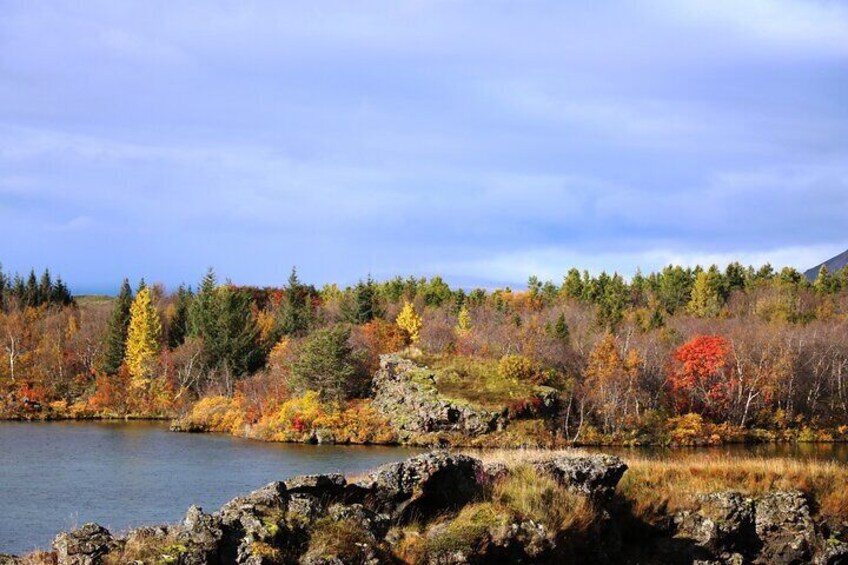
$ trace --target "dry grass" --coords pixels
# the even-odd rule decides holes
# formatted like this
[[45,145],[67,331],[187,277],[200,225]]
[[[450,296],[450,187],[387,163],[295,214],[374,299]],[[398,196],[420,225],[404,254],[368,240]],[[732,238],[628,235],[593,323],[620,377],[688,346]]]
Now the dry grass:
[[21,558],[20,565],[56,565],[56,557],[55,553],[38,551],[30,554]]
[[126,565],[127,563],[140,562],[151,565],[169,565],[178,561],[180,555],[187,549],[178,543],[172,534],[150,531],[138,530],[129,536],[122,548],[113,551],[103,557],[103,565]]
[[822,514],[842,520],[848,518],[848,466],[837,462],[780,458],[736,457],[722,457],[711,455],[690,455],[671,460],[660,460],[637,456],[624,457],[629,467],[619,486],[619,492],[633,503],[635,515],[648,519],[671,510],[693,507],[696,494],[732,490],[748,495],[758,495],[779,490],[798,490],[813,496],[818,503]]
[[[621,455],[629,467],[619,486],[618,492],[631,502],[636,516],[646,519],[654,518],[669,511],[694,507],[697,494],[730,490],[753,496],[780,490],[798,490],[813,496],[824,516],[848,521],[848,466],[839,462],[822,460],[767,457],[722,456],[714,454],[674,454],[674,459],[662,459],[636,454]],[[485,463],[501,463],[512,469],[528,462],[563,456],[577,456],[589,454],[587,450],[576,449],[556,450],[523,449],[485,451],[465,450],[466,454],[482,459]]]
[[539,472],[529,465],[520,465],[509,470],[509,474],[495,484],[492,493],[492,501],[499,507],[507,509],[509,513],[523,520],[530,520],[544,524],[553,531],[580,534],[586,532],[596,517],[595,510],[587,498],[571,492],[561,486],[554,478]]

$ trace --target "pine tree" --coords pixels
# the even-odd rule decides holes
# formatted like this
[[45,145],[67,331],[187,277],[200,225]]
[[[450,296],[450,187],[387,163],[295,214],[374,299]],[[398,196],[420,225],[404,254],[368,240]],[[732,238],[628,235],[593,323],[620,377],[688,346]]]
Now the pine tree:
[[204,276],[199,286],[198,291],[191,303],[189,310],[188,328],[190,335],[205,338],[215,333],[215,327],[219,315],[218,308],[218,302],[216,297],[217,279],[214,270],[210,268]]
[[304,392],[309,390],[319,392],[323,400],[340,401],[360,395],[367,390],[367,375],[363,372],[349,343],[351,330],[341,324],[330,328],[317,330],[305,338],[298,354],[291,364],[291,384],[296,391]]
[[168,336],[167,343],[170,348],[176,348],[183,344],[188,333],[188,317],[192,294],[190,289],[186,289],[185,285],[180,285],[175,295],[173,307],[173,313],[168,328]]
[[2,264],[0,264],[0,311],[4,311],[6,307],[7,301],[7,296],[9,289],[9,282],[7,276],[3,272],[2,268]]
[[133,295],[128,280],[124,279],[107,326],[107,332],[104,340],[105,346],[101,369],[108,374],[116,374],[124,358],[128,328],[130,319],[130,310],[133,300]]
[[36,305],[39,305],[50,302],[52,297],[53,283],[48,269],[45,269],[39,281],[38,290],[38,300]]
[[353,290],[351,300],[346,302],[343,306],[343,312],[347,321],[359,325],[367,323],[374,319],[382,316],[383,312],[379,302],[379,298],[376,285],[369,275],[366,281],[359,281]]
[[151,297],[150,289],[145,286],[137,294],[131,306],[126,346],[126,364],[132,379],[133,386],[138,387],[146,386],[148,380],[152,377],[160,348],[161,324],[158,313]]
[[829,270],[826,265],[822,265],[816,278],[813,284],[814,289],[818,292],[825,294],[838,291],[839,289],[839,280],[830,274]]
[[423,322],[420,316],[416,313],[413,305],[407,301],[396,320],[397,325],[406,332],[411,343],[415,343],[419,340]]
[[23,301],[24,306],[34,307],[40,305],[40,287],[37,280],[36,275],[34,270],[31,270],[27,280]]
[[311,294],[310,289],[301,283],[297,275],[296,270],[293,266],[286,288],[286,300],[281,311],[278,322],[279,334],[284,335],[303,335],[308,330],[311,318]]
[[[214,271],[210,269],[204,277],[197,293],[192,300],[189,309],[189,322],[190,334],[202,338],[205,357],[211,367],[219,368],[228,376],[237,377],[256,369],[263,363],[263,353],[258,341],[259,332],[251,310],[252,302],[251,296],[229,285],[218,287]],[[226,385],[231,389],[229,380]]]
[[250,295],[230,285],[226,285],[216,290],[219,317],[215,333],[210,337],[213,347],[213,353],[217,365],[234,377],[240,377],[259,368],[264,361],[263,352],[259,342],[259,331],[251,310],[252,300]]
[[570,330],[568,325],[564,314],[560,313],[554,325],[554,336],[560,341],[564,343],[568,343],[570,339]]

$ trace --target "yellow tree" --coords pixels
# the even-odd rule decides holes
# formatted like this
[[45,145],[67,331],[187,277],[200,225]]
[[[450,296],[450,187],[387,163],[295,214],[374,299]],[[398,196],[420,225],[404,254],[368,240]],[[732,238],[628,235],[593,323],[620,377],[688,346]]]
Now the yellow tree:
[[161,324],[158,313],[153,304],[149,288],[144,288],[138,292],[131,306],[130,313],[130,320],[127,337],[125,361],[132,379],[132,387],[144,387],[152,376],[160,346]]
[[590,353],[585,373],[589,399],[602,419],[605,433],[614,433],[620,430],[628,417],[639,413],[639,401],[636,381],[641,368],[642,362],[637,353],[632,350],[628,351],[626,357],[622,356],[615,337],[609,333],[598,342]]
[[470,334],[472,327],[470,314],[467,307],[463,305],[458,314],[458,320],[455,329],[456,333],[461,337],[464,337]]
[[423,325],[423,322],[421,318],[416,312],[413,305],[407,301],[396,320],[397,325],[408,334],[411,343],[416,343],[419,339],[420,335],[420,331]]

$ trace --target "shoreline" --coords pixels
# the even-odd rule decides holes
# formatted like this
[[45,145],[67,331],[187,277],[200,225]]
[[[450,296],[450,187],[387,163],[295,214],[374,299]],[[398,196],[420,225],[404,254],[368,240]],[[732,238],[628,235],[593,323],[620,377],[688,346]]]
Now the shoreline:
[[843,563],[848,557],[847,533],[838,528],[848,513],[843,485],[848,479],[846,466],[820,462],[769,462],[751,458],[741,461],[720,461],[695,457],[679,463],[601,454],[504,450],[472,455],[458,451],[434,450],[354,476],[334,474],[291,476],[229,501],[211,514],[191,505],[181,523],[141,527],[116,535],[94,522],[56,535],[51,550],[20,557],[0,555],[2,565],[112,565],[165,563],[271,565],[294,562],[311,564],[364,563],[396,563],[425,564],[506,562],[527,563],[662,563],[704,561],[716,563]]

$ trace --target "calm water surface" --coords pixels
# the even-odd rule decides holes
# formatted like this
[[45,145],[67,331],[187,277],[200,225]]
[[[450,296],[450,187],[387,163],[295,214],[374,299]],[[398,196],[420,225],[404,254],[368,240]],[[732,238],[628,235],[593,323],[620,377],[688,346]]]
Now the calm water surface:
[[180,434],[168,432],[164,423],[26,423],[0,422],[0,553],[22,553],[38,548],[47,548],[56,532],[90,521],[98,522],[115,532],[139,525],[179,521],[190,504],[198,504],[208,511],[217,510],[224,502],[274,481],[300,474],[333,472],[356,473],[386,462],[400,460],[415,454],[417,450],[395,447],[314,446],[271,444],[217,435]]

